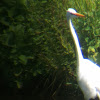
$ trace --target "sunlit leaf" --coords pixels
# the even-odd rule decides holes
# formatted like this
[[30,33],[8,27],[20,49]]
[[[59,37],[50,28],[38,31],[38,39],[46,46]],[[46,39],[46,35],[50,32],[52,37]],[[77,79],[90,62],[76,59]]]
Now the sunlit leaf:
[[88,50],[88,54],[91,50],[91,52],[95,52],[95,48],[91,46],[89,46]]

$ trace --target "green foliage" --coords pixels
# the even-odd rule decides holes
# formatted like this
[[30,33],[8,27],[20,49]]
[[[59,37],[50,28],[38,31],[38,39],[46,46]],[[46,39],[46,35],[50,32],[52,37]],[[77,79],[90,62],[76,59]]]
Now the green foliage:
[[[88,58],[94,62],[100,65],[100,37],[99,32],[100,34],[100,27],[99,29],[100,23],[100,6],[99,8],[100,4],[100,1],[98,0],[70,0],[70,2],[67,2],[68,8],[72,8],[76,9],[76,11],[85,15],[85,18],[81,18],[73,19],[73,22],[77,33],[80,41],[80,44],[82,48],[83,54],[85,58]],[[67,49],[70,48],[68,53],[71,52],[75,53],[73,52],[75,51],[71,49],[74,48],[75,48],[73,44],[72,37],[68,35],[70,35],[70,32],[67,28],[67,32],[63,33],[61,37],[62,38],[62,42],[63,46]],[[71,76],[68,76],[71,78],[68,80],[67,80],[66,84],[71,82],[72,84],[74,83]],[[68,66],[66,67],[70,69],[68,70],[70,74],[71,75],[73,72],[72,68],[69,68]],[[77,63],[74,61],[72,60],[70,63]],[[74,77],[76,76],[74,72]],[[77,58],[73,59],[75,60]],[[67,45],[69,44],[70,46]],[[75,73],[75,68],[74,71]],[[75,57],[75,55],[73,56]],[[71,57],[70,59],[72,59]],[[74,65],[73,67],[75,67]]]
[[[1,63],[0,68],[3,70],[4,76],[9,82],[9,85],[12,87],[22,88],[24,86],[24,82],[26,83],[32,79],[38,78],[37,79],[39,84],[43,77],[40,81],[39,77],[42,76],[46,79],[42,82],[43,86],[45,81],[45,84],[48,84],[47,80],[52,79],[52,81],[47,88],[51,88],[56,82],[56,88],[59,88],[64,81],[64,85],[65,83],[65,78],[67,82],[67,86],[69,83],[73,83],[72,86],[76,81],[76,76],[75,72],[76,68],[76,59],[75,54],[74,45],[66,20],[66,9],[74,7],[78,12],[83,13],[86,17],[83,19],[77,19],[73,20],[76,30],[79,36],[81,47],[82,45],[83,54],[99,64],[100,54],[99,52],[100,48],[100,42],[99,38],[100,36],[99,34],[100,30],[99,26],[100,22],[99,18],[100,14],[100,2],[97,0],[69,0],[47,0],[12,0],[2,0],[0,4],[0,59]],[[59,84],[59,80],[61,80],[60,82]]]
[[[66,70],[63,70],[66,66],[70,62],[69,59],[72,54],[73,53],[70,53],[71,55],[68,54],[66,50],[62,45],[61,39],[60,36],[62,31],[65,26],[61,24],[61,20],[62,21],[64,17],[61,16],[65,13],[61,12],[65,9],[59,9],[63,6],[59,0],[59,2],[55,1],[40,1],[36,1],[36,2],[31,0],[27,1],[27,5],[25,0],[22,1],[24,2],[16,1],[17,2],[9,0],[9,4],[6,0],[2,2],[2,5],[0,9],[0,12],[2,16],[0,16],[0,25],[1,23],[0,32],[1,32],[0,39],[0,45],[2,49],[0,51],[1,60],[2,62],[0,67],[5,71],[6,68],[7,69],[6,76],[9,80],[11,82],[8,84],[12,85],[12,87],[16,86],[21,89],[23,82],[30,80],[35,77],[41,75],[41,74],[45,76],[46,75],[53,74],[53,73],[58,70],[56,69],[64,71]],[[6,65],[7,61],[8,63],[7,67]],[[57,8],[58,9],[60,10],[58,12]],[[3,67],[4,66],[5,66],[5,70]],[[52,73],[50,73],[51,71],[52,69]]]
[[[100,2],[97,0],[96,1],[92,0],[91,3],[87,4],[87,8],[84,13],[86,17],[85,16],[83,23],[81,19],[77,20],[79,21],[79,26],[81,27],[78,27],[78,31],[79,29],[78,33],[80,33],[79,35],[81,44],[82,44],[83,51],[85,56],[86,57],[90,58],[90,59],[99,64],[98,60],[97,59],[98,54],[99,56],[99,51],[100,43],[99,38],[100,40],[99,35],[100,30],[99,25],[100,21],[99,20],[99,14],[100,16],[99,12],[100,8],[99,9]],[[85,2],[87,2],[86,0]]]

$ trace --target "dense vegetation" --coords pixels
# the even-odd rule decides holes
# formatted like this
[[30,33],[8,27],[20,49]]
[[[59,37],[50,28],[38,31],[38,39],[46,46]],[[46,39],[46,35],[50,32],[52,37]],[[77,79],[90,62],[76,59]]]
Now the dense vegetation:
[[[99,25],[100,27],[100,20],[99,22],[100,16],[100,1],[98,0],[71,0],[72,1],[66,0],[40,0],[42,1],[36,0],[2,0],[0,4],[0,59],[1,63],[0,64],[0,75],[1,81],[0,86],[4,88],[4,87],[11,90],[10,94],[13,90],[13,94],[20,93],[19,90],[21,90],[21,93],[27,93],[32,95],[37,94],[37,95],[41,94],[42,95],[47,93],[49,95],[53,95],[58,94],[61,90],[65,92],[61,92],[68,94],[64,91],[66,86],[69,94],[72,89],[76,89],[78,91],[76,80],[76,76],[75,72],[76,66],[76,59],[74,46],[66,20],[66,9],[71,8],[75,8],[78,12],[83,13],[86,17],[83,19],[76,19],[73,21],[78,34],[84,55],[99,64],[100,57],[99,56],[100,45],[99,34],[100,30]],[[29,91],[24,92],[29,88]]]

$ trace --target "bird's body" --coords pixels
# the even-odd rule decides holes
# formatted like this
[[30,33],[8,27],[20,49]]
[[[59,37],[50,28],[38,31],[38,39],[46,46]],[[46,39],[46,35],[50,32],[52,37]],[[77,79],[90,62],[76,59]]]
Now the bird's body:
[[89,60],[88,59],[84,59],[80,62],[79,66],[84,66],[84,67],[77,69],[77,73],[78,77],[77,75],[78,83],[83,93],[86,100],[89,100],[91,98],[96,98],[94,97],[98,96],[100,100],[100,68],[95,64]]
[[98,99],[99,100],[100,100],[100,67],[98,66],[88,59],[84,59],[83,55],[82,54],[81,48],[79,42],[78,37],[73,26],[72,21],[71,23],[71,18],[73,18],[77,16],[85,17],[84,16],[84,15],[77,13],[74,9],[70,8],[67,10],[67,18],[68,22],[71,32],[72,35],[75,43],[77,55],[77,79],[79,86],[81,89],[83,93],[86,100],[94,99],[95,100],[96,96]]

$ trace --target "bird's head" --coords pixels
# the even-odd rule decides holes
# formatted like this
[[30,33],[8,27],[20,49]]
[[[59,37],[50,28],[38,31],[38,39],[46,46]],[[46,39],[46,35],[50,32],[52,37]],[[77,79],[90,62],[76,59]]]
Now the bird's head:
[[79,16],[80,17],[85,17],[85,16],[76,12],[77,11],[72,8],[69,8],[67,11],[67,15],[66,15],[68,19],[71,18],[75,18]]

